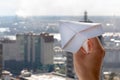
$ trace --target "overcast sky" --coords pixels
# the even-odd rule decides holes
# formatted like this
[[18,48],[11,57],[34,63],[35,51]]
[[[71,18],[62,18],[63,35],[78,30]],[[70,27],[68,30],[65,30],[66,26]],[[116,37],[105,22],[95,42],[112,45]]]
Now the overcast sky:
[[114,16],[112,15],[120,16],[120,0],[0,0],[0,16],[5,15],[10,15],[27,16],[31,16],[46,15],[50,15],[54,16],[61,15],[66,15],[70,16],[68,15],[76,16],[83,15],[83,13],[86,9],[87,10],[89,15],[101,15],[101,16],[105,15],[110,16],[108,15]]

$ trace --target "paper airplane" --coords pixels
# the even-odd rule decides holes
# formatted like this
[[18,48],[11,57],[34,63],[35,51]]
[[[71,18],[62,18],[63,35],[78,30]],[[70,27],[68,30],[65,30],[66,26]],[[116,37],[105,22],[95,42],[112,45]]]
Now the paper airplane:
[[61,45],[63,49],[64,50],[70,52],[75,53],[79,50],[82,45],[83,47],[83,44],[86,45],[85,41],[87,41],[89,39],[100,35],[104,33],[102,32],[104,32],[100,23],[88,23],[73,21],[60,21],[59,28],[59,29],[61,36]]

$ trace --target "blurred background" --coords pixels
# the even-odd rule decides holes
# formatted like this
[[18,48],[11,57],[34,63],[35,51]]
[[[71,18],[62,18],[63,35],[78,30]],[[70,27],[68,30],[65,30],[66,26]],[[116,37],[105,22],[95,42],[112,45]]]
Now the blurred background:
[[77,76],[75,74],[73,66],[73,62],[72,53],[63,51],[60,44],[61,40],[58,28],[59,28],[59,20],[67,20],[83,22],[96,23],[101,23],[104,31],[105,33],[99,37],[106,51],[106,53],[102,68],[101,75],[101,80],[120,80],[120,1],[118,0],[0,0],[0,76],[1,80],[5,79],[6,80],[42,80],[40,79],[47,80],[77,80]]

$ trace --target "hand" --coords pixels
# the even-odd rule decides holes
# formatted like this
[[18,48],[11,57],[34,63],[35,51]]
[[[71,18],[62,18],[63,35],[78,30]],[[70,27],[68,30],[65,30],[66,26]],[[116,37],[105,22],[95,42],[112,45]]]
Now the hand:
[[86,51],[82,48],[84,47],[80,48],[80,50],[78,52],[73,55],[74,61],[74,65],[75,71],[79,79],[80,80],[99,80],[100,72],[102,63],[105,53],[105,52],[98,38],[92,38],[88,40],[88,46],[89,50],[87,54]]

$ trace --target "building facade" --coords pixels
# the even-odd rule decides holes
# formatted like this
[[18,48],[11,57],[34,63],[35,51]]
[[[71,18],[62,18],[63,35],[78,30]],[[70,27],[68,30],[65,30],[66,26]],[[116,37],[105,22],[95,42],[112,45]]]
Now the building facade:
[[[53,68],[53,55],[54,53],[53,48],[53,44],[54,40],[52,35],[50,35],[47,33],[36,34],[32,33],[25,33],[23,34],[17,34],[16,36],[16,40],[14,40],[4,39],[0,41],[1,43],[0,47],[0,51],[3,51],[1,52],[0,53],[0,57],[2,54],[2,58],[0,58],[0,62],[3,67],[3,69],[5,69],[11,71],[12,73],[17,72],[19,72],[23,69],[25,68],[30,69],[36,70],[37,69],[43,68],[47,66],[47,68],[54,69]],[[49,69],[47,70],[50,71]],[[18,73],[14,73],[16,74]]]
[[17,34],[17,42],[19,46],[20,49],[21,47],[21,53],[23,53],[24,57],[24,64],[26,68],[33,69],[40,68],[40,66],[51,65],[53,65],[53,53],[54,55],[53,46],[54,40],[53,36],[48,34],[48,33],[35,34],[31,33],[27,33],[25,34]]
[[120,49],[106,49],[106,53],[104,61],[104,66],[103,64],[104,71],[118,72],[120,72]]
[[54,53],[53,46],[54,39],[53,36],[51,36],[47,33],[39,35],[41,36],[41,54],[42,52],[41,57],[41,63],[44,64],[53,64],[53,57]]
[[2,60],[3,62],[2,58],[3,54],[2,56],[2,44],[0,44],[0,77],[1,79],[2,71]]
[[66,67],[66,76],[70,78],[75,78],[75,75],[73,62],[73,53],[69,52],[66,52],[66,58],[67,56],[66,64],[67,62]]
[[2,69],[9,70],[9,71],[13,70],[13,74],[15,69],[15,75],[16,73],[16,72],[21,70],[23,67],[22,68],[23,63],[22,65],[23,61],[23,56],[24,55],[20,54],[20,48],[19,50],[17,43],[16,45],[16,40],[4,39],[6,38],[0,40],[1,43],[0,46],[2,57],[2,63],[1,61],[2,65]]
[[104,71],[119,72],[120,72],[120,33],[106,33],[103,35],[104,41],[105,44],[104,44],[106,55],[105,55],[103,67]]

